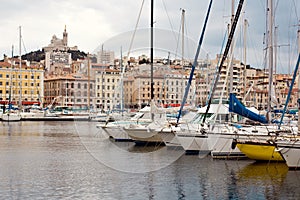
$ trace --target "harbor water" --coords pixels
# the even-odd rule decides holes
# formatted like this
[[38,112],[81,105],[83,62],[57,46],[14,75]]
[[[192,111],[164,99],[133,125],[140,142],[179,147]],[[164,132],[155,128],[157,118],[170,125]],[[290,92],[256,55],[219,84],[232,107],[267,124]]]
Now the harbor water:
[[96,122],[72,121],[68,122],[54,121],[22,121],[18,122],[0,122],[0,199],[127,199],[188,199],[300,199],[300,171],[293,171],[288,169],[285,163],[258,163],[251,160],[219,160],[213,159],[208,155],[185,155],[182,149],[178,148],[171,149],[166,147],[152,146],[136,146],[131,142],[112,142],[100,129],[96,129]]

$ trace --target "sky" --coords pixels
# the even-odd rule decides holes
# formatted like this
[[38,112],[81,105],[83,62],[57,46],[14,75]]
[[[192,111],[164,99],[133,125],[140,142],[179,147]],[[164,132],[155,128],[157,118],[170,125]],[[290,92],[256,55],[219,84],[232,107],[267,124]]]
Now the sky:
[[[150,0],[128,0],[124,1],[116,0],[2,0],[0,10],[0,59],[3,59],[3,54],[10,56],[14,44],[14,55],[19,55],[19,26],[21,26],[22,44],[22,54],[41,49],[49,44],[53,34],[61,39],[65,25],[67,28],[69,46],[77,46],[80,51],[94,53],[101,49],[115,51],[116,57],[120,56],[120,51],[124,55],[130,55],[149,54]],[[170,58],[179,58],[183,55],[186,59],[193,59],[194,57],[208,7],[209,0],[154,0],[154,27],[155,31],[154,38],[154,56],[167,57],[170,51]],[[264,35],[266,28],[266,0],[245,0],[242,14],[239,20],[239,24],[235,32],[236,42],[234,53],[235,58],[243,60],[243,25],[244,18],[248,20],[246,43],[246,62],[255,68],[265,68]],[[275,10],[275,25],[277,29],[277,65],[276,72],[281,73],[292,73],[295,66],[298,54],[297,31],[299,26],[300,4],[299,0],[274,0]],[[213,59],[222,51],[222,44],[227,31],[227,26],[230,21],[231,11],[231,0],[215,0],[213,3],[200,54],[200,59],[208,58]],[[184,42],[184,48],[181,48],[181,26],[182,9],[185,9]],[[132,40],[133,34],[137,25],[135,36]],[[131,39],[133,46],[129,48]],[[234,3],[236,9],[238,1]],[[141,9],[140,19],[138,17]]]

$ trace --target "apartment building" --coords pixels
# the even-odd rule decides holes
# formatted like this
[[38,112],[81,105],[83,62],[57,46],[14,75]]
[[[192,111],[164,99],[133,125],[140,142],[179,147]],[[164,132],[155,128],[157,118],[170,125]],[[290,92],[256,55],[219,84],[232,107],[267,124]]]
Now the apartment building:
[[53,76],[55,75],[47,76],[45,79],[44,88],[45,86],[45,104],[49,106],[50,105],[58,105],[71,106],[75,108],[83,108],[94,107],[96,99],[95,98],[95,80],[92,78],[89,79],[86,75],[74,74],[70,74],[65,76]]
[[[163,105],[177,104],[177,105],[181,104],[189,76],[189,74],[180,72],[172,69],[168,66],[156,64],[153,68],[154,68],[153,77],[153,89],[154,99],[157,104],[165,104]],[[126,107],[139,108],[144,105],[150,104],[151,98],[151,84],[150,69],[150,65],[144,64],[139,66],[136,70],[126,74],[126,78],[124,80],[124,95],[125,103]],[[190,88],[186,103],[189,104],[194,104],[195,80],[193,79],[192,83],[192,87]]]
[[95,77],[95,87],[96,101],[95,103],[96,109],[108,111],[121,108],[122,101],[121,72],[120,70],[115,69],[111,69],[107,66],[103,67],[100,66],[96,67],[98,65],[92,65],[92,70]]
[[13,104],[18,105],[22,104],[23,105],[31,105],[35,103],[39,104],[43,104],[44,94],[44,71],[43,66],[39,65],[28,65],[28,62],[22,61],[20,69],[20,59],[10,59],[6,58],[3,62],[0,62],[0,104],[7,104],[10,97]]

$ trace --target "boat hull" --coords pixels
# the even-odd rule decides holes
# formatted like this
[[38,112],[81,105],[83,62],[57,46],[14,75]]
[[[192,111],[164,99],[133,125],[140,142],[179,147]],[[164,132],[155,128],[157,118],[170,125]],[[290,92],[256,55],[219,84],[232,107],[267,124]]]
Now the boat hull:
[[281,141],[277,142],[277,145],[279,149],[280,154],[281,154],[289,168],[294,169],[300,170],[300,142],[299,140],[297,141]]
[[245,154],[241,152],[238,148],[234,148],[232,145],[233,140],[237,137],[236,136],[235,134],[213,133],[209,133],[211,134],[208,134],[208,139],[211,151],[211,156],[214,158],[227,158],[225,159],[232,158],[245,158],[246,156]]
[[146,126],[139,126],[135,127],[132,126],[128,127],[124,127],[125,132],[129,135],[129,137],[138,142],[144,142],[159,143],[163,143],[163,142],[162,138],[158,135],[158,132],[154,129],[152,129]]
[[96,126],[98,127],[96,128],[101,128],[109,137],[116,141],[133,141],[124,130],[123,127],[117,125],[105,124],[100,124]]
[[180,143],[180,144],[186,152],[187,153],[193,152],[202,153],[210,153],[211,149],[209,148],[208,141],[208,136],[203,134],[203,135],[199,133],[200,134],[185,133],[187,134],[182,133],[178,133],[177,135],[176,133],[176,137]]
[[250,141],[240,142],[238,141],[236,146],[240,149],[240,151],[244,153],[248,158],[259,161],[284,161],[283,157],[281,155],[277,150],[276,152],[276,148],[274,144],[266,142],[254,142]]
[[41,120],[43,119],[45,115],[44,112],[22,112],[21,115],[21,119],[24,120]]
[[20,121],[21,119],[21,115],[17,113],[4,113],[2,116],[2,121]]

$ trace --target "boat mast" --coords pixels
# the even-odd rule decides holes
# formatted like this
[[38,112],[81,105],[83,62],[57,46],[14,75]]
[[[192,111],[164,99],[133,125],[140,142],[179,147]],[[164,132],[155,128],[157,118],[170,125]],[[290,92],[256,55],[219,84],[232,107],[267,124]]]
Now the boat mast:
[[268,62],[269,75],[269,79],[268,96],[268,100],[267,115],[267,119],[269,122],[271,118],[270,113],[271,115],[271,103],[272,99],[273,75],[273,0],[267,0],[267,5],[268,23],[268,38],[267,43],[269,51],[268,54],[268,58],[269,64]]
[[185,15],[185,11],[184,9],[180,9],[182,10],[182,17],[181,21],[182,25],[181,23],[182,31],[182,57],[181,61],[182,67],[181,75],[182,89],[182,97],[181,97],[183,100],[184,90],[184,77],[183,79],[184,73],[184,27]]
[[10,79],[9,94],[9,98],[8,105],[9,107],[8,108],[9,113],[12,108],[11,101],[12,95],[11,97],[12,89],[12,80],[13,66],[14,59],[13,58],[14,47],[12,44],[12,57],[11,64],[10,75]]
[[21,31],[21,26],[19,26],[19,57],[20,55],[19,60],[19,94],[20,92],[19,97],[19,108],[21,111],[22,103],[22,75],[21,70],[22,72],[22,66],[21,51],[21,42],[22,38]]
[[182,9],[182,21],[181,19],[182,26],[181,24],[182,28],[182,68],[183,70],[184,62],[184,27],[185,15],[185,11],[186,10]]
[[207,12],[203,27],[201,35],[199,40],[197,50],[194,59],[192,67],[187,85],[185,89],[185,91],[180,108],[177,118],[177,124],[179,123],[179,119],[180,119],[184,104],[185,104],[187,97],[190,86],[194,75],[194,71],[198,63],[198,58],[200,51],[204,36],[205,31],[209,16],[212,5],[212,0],[210,0],[209,6]]
[[235,30],[242,8],[244,1],[245,0],[240,0],[238,5],[236,13],[228,38],[224,52],[218,70],[217,75],[215,79],[213,87],[211,91],[211,94],[209,98],[206,111],[202,121],[201,126],[205,126],[204,125],[206,119],[206,116],[210,108],[211,103],[213,98],[216,87],[219,80],[222,67],[228,54],[232,41]]
[[[230,66],[227,67],[230,67],[230,78],[229,93],[232,93],[233,91],[233,68],[232,64],[233,66],[232,62],[233,63],[232,61],[231,63],[228,58],[228,64],[230,63]],[[231,20],[230,29],[232,28],[234,19],[234,13],[235,15],[234,10],[235,12],[234,4],[235,0],[232,0],[231,11]],[[232,37],[232,45],[230,47],[230,55],[234,54],[233,53],[234,40]],[[232,55],[232,59],[234,60],[234,58]]]
[[87,54],[88,64],[87,68],[88,76],[88,88],[87,86],[88,90],[87,92],[88,96],[88,112],[90,112],[90,60],[89,53]]
[[123,112],[124,106],[123,108],[124,102],[124,93],[123,95],[124,91],[123,88],[124,80],[125,66],[123,68],[123,64],[122,51],[122,47],[121,45],[120,52],[120,63],[121,79],[120,85],[121,89],[121,103],[120,108],[123,116]]
[[247,82],[246,84],[247,78],[247,73],[246,75],[247,69],[247,38],[246,40],[247,36],[247,32],[248,22],[246,18],[244,21],[244,35],[243,33],[244,39],[244,43],[243,41],[244,45],[244,75],[243,79],[244,78],[243,82],[244,82],[243,88],[244,94],[244,99],[246,102],[246,97],[247,95],[246,90]]
[[[150,56],[151,72],[151,85],[150,89],[151,95],[150,93],[151,98],[151,102],[152,101],[154,100],[154,89],[153,72],[153,26],[154,20],[153,22],[154,9],[153,11],[154,4],[154,0],[151,0],[151,32],[150,47],[151,45],[150,50]],[[151,113],[151,118],[153,122],[154,119],[154,115],[155,114]]]

